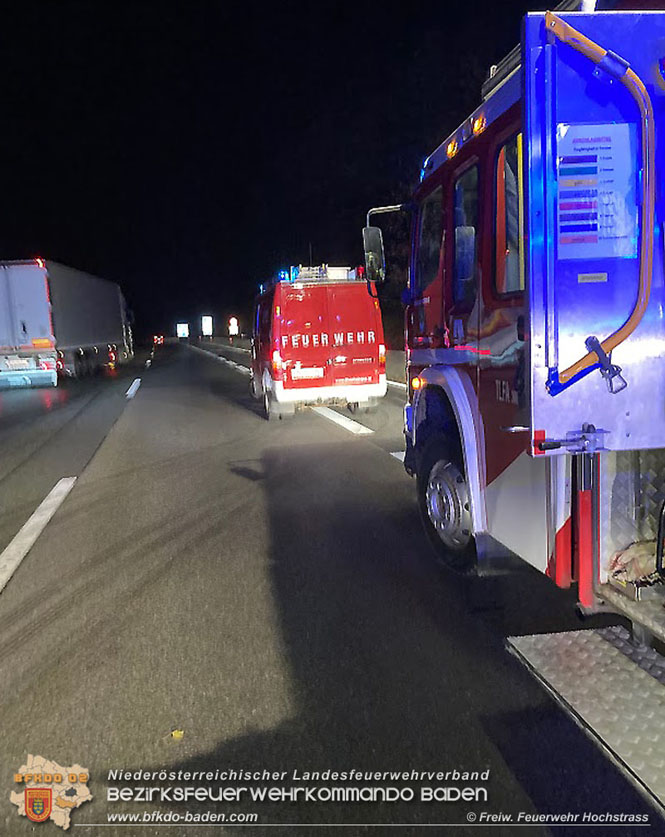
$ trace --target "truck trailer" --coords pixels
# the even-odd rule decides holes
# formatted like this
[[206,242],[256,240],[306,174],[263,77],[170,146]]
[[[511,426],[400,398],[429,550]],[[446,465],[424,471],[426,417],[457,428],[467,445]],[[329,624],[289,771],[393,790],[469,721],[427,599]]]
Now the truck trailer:
[[574,11],[568,2],[556,12],[530,12],[524,20],[520,48],[491,70],[479,107],[424,160],[418,187],[408,204],[370,209],[363,234],[368,279],[381,282],[385,274],[382,235],[371,216],[393,210],[413,213],[409,285],[405,294],[407,401],[405,408],[405,468],[414,479],[423,526],[439,561],[457,573],[491,576],[517,566],[515,556],[534,567],[562,588],[573,588],[581,618],[609,612],[617,622],[606,634],[592,629],[509,638],[509,647],[628,771],[652,800],[665,807],[663,707],[665,703],[665,663],[656,651],[665,649],[665,276],[664,264],[665,176],[665,12],[628,10]]
[[133,339],[129,313],[120,287],[115,283],[51,261],[37,260],[0,262],[0,387],[57,386],[58,376],[80,377],[124,363],[133,356]]

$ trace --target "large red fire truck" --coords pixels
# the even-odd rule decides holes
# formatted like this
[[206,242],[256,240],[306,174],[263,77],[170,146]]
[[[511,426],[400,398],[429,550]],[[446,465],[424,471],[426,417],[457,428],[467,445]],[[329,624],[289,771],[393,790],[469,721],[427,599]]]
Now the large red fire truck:
[[581,612],[611,611],[626,616],[643,645],[636,657],[618,625],[610,636],[591,630],[509,639],[510,646],[564,703],[647,788],[651,798],[665,805],[661,719],[665,696],[665,664],[649,645],[665,644],[665,302],[664,245],[665,192],[665,11],[575,12],[570,1],[553,13],[530,13],[525,17],[520,47],[490,72],[481,104],[425,161],[412,203],[370,210],[363,234],[368,278],[379,283],[386,277],[381,229],[370,225],[372,215],[402,209],[413,211],[412,250],[405,314],[408,398],[405,408],[406,470],[416,477],[418,501],[425,529],[441,560],[458,571],[488,573],[495,558],[519,556],[565,589],[575,583]]
[[[408,401],[405,412],[406,470],[415,476],[424,525],[442,560],[460,571],[481,570],[500,553],[516,554],[551,577],[562,588],[577,582],[580,606],[588,611],[610,605],[665,638],[662,538],[665,511],[665,307],[662,218],[665,200],[656,187],[657,171],[665,172],[665,122],[664,13],[663,12],[531,13],[525,18],[521,48],[492,70],[481,106],[425,160],[413,204],[413,244],[406,314]],[[380,282],[384,275],[382,232],[369,224],[371,215],[399,207],[371,209],[364,235],[368,277]]]
[[278,279],[264,287],[257,300],[254,315],[250,387],[254,397],[263,400],[266,419],[294,414],[296,407],[312,404],[340,404],[353,409],[371,409],[386,393],[386,356],[380,307],[375,295],[368,296],[362,270],[322,265],[314,267],[295,267],[280,272]]

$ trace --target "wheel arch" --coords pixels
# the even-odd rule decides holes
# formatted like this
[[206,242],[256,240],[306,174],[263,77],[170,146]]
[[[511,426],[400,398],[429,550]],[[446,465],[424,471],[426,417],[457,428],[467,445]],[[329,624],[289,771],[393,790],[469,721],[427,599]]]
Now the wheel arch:
[[[430,438],[443,433],[447,425],[450,435],[450,423],[454,423],[462,454],[469,495],[474,533],[486,532],[488,527],[485,500],[485,443],[483,425],[476,394],[468,373],[449,367],[429,367],[420,374],[426,385],[418,392],[414,405],[413,432],[413,442],[416,453]],[[427,410],[432,398],[438,399],[442,409],[436,421],[432,423],[432,410]]]

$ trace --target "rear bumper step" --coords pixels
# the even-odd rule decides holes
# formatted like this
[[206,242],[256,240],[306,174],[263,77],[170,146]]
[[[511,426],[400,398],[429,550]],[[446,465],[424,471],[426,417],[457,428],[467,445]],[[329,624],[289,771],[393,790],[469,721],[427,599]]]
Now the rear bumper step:
[[665,811],[665,773],[662,768],[665,758],[665,659],[652,649],[631,643],[627,629],[615,626],[603,629],[507,638],[508,649],[518,657],[577,722],[625,772],[646,797]]

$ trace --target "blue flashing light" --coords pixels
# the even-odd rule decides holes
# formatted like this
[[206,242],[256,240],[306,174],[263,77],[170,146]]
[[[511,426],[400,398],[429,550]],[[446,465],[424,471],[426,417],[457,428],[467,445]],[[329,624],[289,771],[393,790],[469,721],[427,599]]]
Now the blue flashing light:
[[288,281],[289,279],[289,271],[285,269],[281,269],[278,273],[278,277],[279,281]]
[[291,266],[290,271],[290,281],[293,282],[297,281],[297,280],[299,276],[299,267],[295,266]]
[[424,159],[421,169],[420,174],[420,183],[424,180],[427,170],[430,165],[430,155]]

